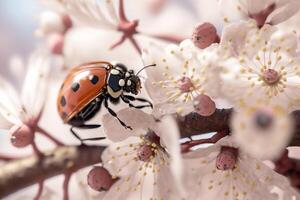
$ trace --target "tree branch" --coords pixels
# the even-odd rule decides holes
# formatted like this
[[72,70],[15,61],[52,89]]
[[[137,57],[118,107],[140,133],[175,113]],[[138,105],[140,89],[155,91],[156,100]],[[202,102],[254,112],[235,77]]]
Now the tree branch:
[[40,160],[38,156],[32,156],[25,158],[11,161],[1,166],[0,175],[0,199],[21,189],[52,177],[61,174],[63,174],[71,168],[77,170],[81,168],[95,164],[101,162],[101,155],[105,147],[101,146],[65,146],[63,147],[59,147],[51,152],[45,153],[45,156],[40,158]]
[[[230,120],[231,115],[233,111],[233,109],[217,109],[215,113],[212,115],[208,117],[204,117],[196,113],[191,113],[183,117],[177,117],[177,121],[180,129],[181,135],[181,137],[190,137],[194,135],[205,134],[205,133],[214,132],[224,131],[229,130]],[[292,118],[294,119],[295,125],[293,137],[289,146],[300,146],[300,110],[298,110],[291,113]]]
[[[101,162],[101,155],[105,147],[103,146],[61,146],[41,157],[34,155],[30,157],[12,160],[1,166],[0,175],[0,199],[21,189],[60,174],[64,174],[70,170],[75,170]],[[203,117],[196,113],[191,113],[184,117],[177,117],[177,119],[181,133],[181,137],[189,137],[195,135],[213,132],[228,131],[229,129],[230,117],[234,109],[217,109],[215,113],[209,117]],[[300,146],[300,111],[296,111],[291,114],[295,120],[295,134],[290,146]]]
[[180,129],[181,135],[181,137],[189,137],[195,135],[207,133],[212,132],[224,131],[229,130],[229,122],[231,114],[233,110],[234,109],[217,109],[214,114],[208,117],[204,117],[196,113],[191,113],[183,117],[177,117],[177,121]]

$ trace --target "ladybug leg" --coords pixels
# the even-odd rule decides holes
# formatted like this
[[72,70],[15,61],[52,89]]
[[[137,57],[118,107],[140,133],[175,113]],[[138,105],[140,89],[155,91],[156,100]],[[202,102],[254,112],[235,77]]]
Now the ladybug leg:
[[126,125],[117,115],[116,112],[111,109],[108,104],[108,98],[105,98],[104,103],[105,108],[106,108],[111,115],[116,118],[117,118],[117,119],[121,125],[125,127],[127,129],[131,129],[132,131],[132,128],[131,127]]
[[152,103],[148,100],[143,98],[137,98],[133,96],[129,95],[124,95],[122,96],[130,101],[138,101],[148,103],[148,105],[144,107],[149,107],[153,108],[153,107]]
[[133,107],[139,109],[145,108],[146,107],[150,107],[150,105],[142,105],[136,106],[130,103],[130,100],[123,96],[121,96],[121,98],[123,101],[124,102],[130,106],[128,107]]
[[88,117],[92,115],[99,110],[100,110],[101,102],[102,104],[102,99],[101,99],[97,97],[93,102],[91,102],[85,110],[79,115],[85,120],[87,120]]
[[[85,144],[82,142],[87,141],[96,141],[106,139],[105,137],[88,138],[86,138],[84,139],[79,136],[73,129],[74,128],[73,125],[70,129],[71,132],[78,140],[82,141],[81,142],[83,146]],[[85,124],[77,128],[80,128],[91,129],[100,127],[100,125],[93,125],[95,124],[89,125],[85,125]]]

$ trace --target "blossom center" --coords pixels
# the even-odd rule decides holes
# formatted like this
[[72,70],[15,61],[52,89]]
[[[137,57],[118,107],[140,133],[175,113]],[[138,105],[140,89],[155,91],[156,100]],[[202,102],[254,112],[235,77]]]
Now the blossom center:
[[273,69],[268,69],[264,71],[262,75],[264,82],[268,84],[268,85],[272,85],[276,84],[279,80],[280,78],[280,74],[279,76],[278,72]]
[[273,118],[272,114],[266,111],[261,110],[259,111],[255,114],[255,123],[259,128],[263,129],[267,129],[271,126],[273,122]]
[[182,77],[178,82],[178,84],[179,88],[182,93],[187,93],[191,91],[191,90],[194,86],[192,80],[188,77]]
[[219,155],[217,156],[216,163],[216,168],[219,170],[223,171],[230,170],[234,169],[237,161],[238,151],[238,149],[232,147],[222,146]]
[[137,151],[137,153],[138,159],[144,162],[147,162],[151,160],[151,159],[154,155],[154,151],[152,146],[145,144],[141,146],[140,146]]

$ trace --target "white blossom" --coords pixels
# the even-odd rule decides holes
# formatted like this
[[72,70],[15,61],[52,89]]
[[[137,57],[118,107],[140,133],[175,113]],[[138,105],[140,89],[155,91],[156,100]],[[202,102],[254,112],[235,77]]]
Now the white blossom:
[[40,51],[35,51],[30,57],[28,63],[27,71],[23,85],[22,91],[20,97],[14,87],[2,77],[0,77],[0,113],[3,119],[1,120],[0,124],[4,126],[0,128],[6,128],[10,127],[14,125],[20,126],[23,124],[31,125],[35,125],[39,119],[42,113],[47,92],[46,92],[50,65],[50,61],[48,55]]
[[176,125],[172,118],[165,118],[160,122],[156,122],[152,116],[147,114],[142,111],[135,109],[124,109],[117,113],[121,119],[128,125],[132,127],[133,131],[126,130],[110,115],[104,115],[103,124],[106,135],[110,138],[111,133],[115,136],[118,134],[120,138],[124,138],[124,134],[128,137],[121,141],[112,144],[106,149],[102,155],[103,165],[113,176],[120,179],[111,188],[104,197],[104,199],[164,199],[179,199],[181,175],[181,161],[179,143],[179,134]]
[[266,104],[275,103],[280,106],[284,106],[288,112],[293,110],[299,106],[299,86],[300,82],[299,75],[299,68],[298,45],[297,36],[293,33],[286,33],[279,30],[275,31],[273,26],[265,25],[262,29],[257,29],[252,22],[245,22],[231,25],[226,28],[222,37],[222,47],[225,52],[224,56],[220,58],[220,64],[221,69],[222,91],[223,95],[237,107],[245,104],[263,102]]
[[[222,200],[235,199],[248,199],[246,200],[260,199],[269,200],[274,199],[278,199],[277,195],[271,192],[274,186],[278,187],[283,191],[285,200],[292,199],[296,194],[299,199],[299,194],[291,187],[288,180],[284,177],[276,173],[262,162],[250,156],[241,150],[230,137],[227,137],[222,139],[214,145],[203,149],[199,149],[184,155],[183,163],[186,168],[186,186],[189,190],[186,192],[190,195],[186,199],[200,200],[205,199],[218,199]],[[222,170],[217,166],[218,158],[222,151],[222,147],[236,148],[237,153],[235,154],[236,158],[234,167],[232,169]],[[225,162],[229,161],[223,160]]]
[[218,87],[218,81],[217,70],[214,64],[217,55],[216,46],[214,45],[204,50],[200,50],[195,47],[191,40],[184,40],[179,46],[175,45],[171,45],[164,47],[154,43],[150,44],[148,48],[144,49],[143,56],[144,65],[155,64],[157,65],[154,67],[150,67],[146,69],[147,78],[145,84],[146,89],[150,97],[154,103],[155,110],[153,111],[155,115],[159,116],[174,113],[178,113],[183,115],[194,110],[193,105],[194,98],[202,94],[203,94],[213,97],[217,95]]

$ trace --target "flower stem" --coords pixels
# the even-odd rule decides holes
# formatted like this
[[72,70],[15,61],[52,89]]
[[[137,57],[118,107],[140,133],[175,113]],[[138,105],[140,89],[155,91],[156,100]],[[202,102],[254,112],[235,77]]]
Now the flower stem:
[[35,141],[34,140],[31,144],[31,145],[33,149],[34,154],[38,156],[38,157],[42,157],[43,155],[43,154],[38,148]]
[[218,132],[210,138],[204,139],[194,140],[186,142],[182,144],[181,143],[181,147],[182,153],[185,153],[189,152],[192,147],[202,144],[207,144],[211,143],[213,144],[217,142],[221,139],[229,134],[228,131],[221,131],[219,132]]
[[37,131],[46,137],[58,146],[64,146],[64,144],[55,138],[44,129],[38,126],[37,129]]
[[44,181],[44,180],[40,181],[38,183],[38,191],[35,197],[34,196],[34,200],[39,200],[41,197],[43,191]]
[[72,175],[72,172],[67,172],[64,174],[65,178],[63,184],[63,200],[69,200],[69,185],[70,179]]
[[18,158],[5,155],[0,155],[0,160],[5,161],[9,161],[13,160],[18,159]]

